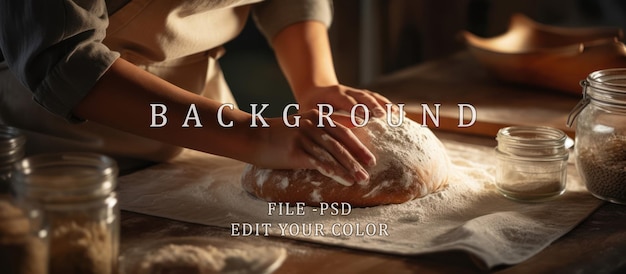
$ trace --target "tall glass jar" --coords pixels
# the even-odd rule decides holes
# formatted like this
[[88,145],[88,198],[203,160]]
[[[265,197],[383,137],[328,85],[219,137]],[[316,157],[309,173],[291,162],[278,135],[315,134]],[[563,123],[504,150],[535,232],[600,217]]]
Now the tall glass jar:
[[14,186],[18,200],[28,213],[39,233],[47,236],[49,245],[49,257],[48,266],[50,273],[81,274],[99,273],[104,274],[115,273],[117,265],[119,234],[119,210],[115,191],[118,170],[116,163],[111,158],[97,154],[83,153],[66,153],[62,154],[44,154],[26,158],[16,164]]
[[46,238],[38,234],[37,231],[32,229],[31,223],[28,217],[24,212],[15,202],[11,190],[10,183],[13,173],[14,163],[23,158],[24,154],[24,150],[25,138],[18,129],[0,124],[0,268],[2,273],[19,274],[25,273],[32,274],[44,274],[48,273],[46,264],[47,254],[45,250]]
[[23,158],[24,154],[24,150],[25,138],[18,129],[8,126],[0,125],[0,194],[4,194],[9,193],[11,177],[14,163]]
[[586,185],[587,189],[595,196],[606,201],[622,204],[626,204],[626,69],[610,69],[593,72],[580,83],[583,87],[583,99],[572,111],[568,120],[568,125],[572,125],[576,120],[576,133],[575,148],[577,169]]
[[567,160],[569,156],[569,152],[565,146],[567,137],[563,131],[548,127],[513,126],[500,129],[496,138],[498,143],[496,149],[497,160],[496,177],[496,186],[503,195],[508,198],[521,201],[541,201],[561,195],[565,191],[567,172]]

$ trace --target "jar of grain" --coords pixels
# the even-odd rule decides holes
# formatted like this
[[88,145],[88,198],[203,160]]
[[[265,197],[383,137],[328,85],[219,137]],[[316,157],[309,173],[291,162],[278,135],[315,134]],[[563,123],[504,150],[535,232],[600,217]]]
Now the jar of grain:
[[622,204],[626,204],[626,68],[600,70],[592,73],[581,83],[583,89],[583,98],[573,110],[568,119],[568,125],[572,125],[576,121],[575,159],[577,169],[586,185],[587,189],[595,196],[606,201]]
[[13,182],[18,201],[31,219],[38,219],[31,224],[43,235],[47,235],[49,256],[48,265],[49,273],[82,274],[107,274],[116,273],[119,236],[119,210],[115,191],[118,170],[116,163],[110,158],[99,154],[81,153],[61,153],[59,154],[43,154],[25,158],[16,164]]
[[567,160],[569,156],[569,152],[565,146],[566,134],[562,131],[556,128],[537,126],[512,126],[500,129],[497,134],[496,161],[497,165],[495,183],[498,190],[507,198],[520,201],[541,201],[556,197],[564,193],[566,185],[567,169]]
[[29,219],[15,202],[11,188],[11,180],[13,176],[14,163],[24,158],[24,151],[25,137],[18,129],[0,124],[0,267],[2,273],[21,274],[43,274],[48,273],[46,264],[47,256],[45,249],[46,237],[37,233],[32,227]]

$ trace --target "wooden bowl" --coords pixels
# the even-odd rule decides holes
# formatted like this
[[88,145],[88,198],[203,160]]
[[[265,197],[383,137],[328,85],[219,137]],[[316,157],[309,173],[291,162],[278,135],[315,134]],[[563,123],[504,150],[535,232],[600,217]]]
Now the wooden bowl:
[[506,81],[548,88],[578,94],[582,93],[578,82],[586,78],[588,74],[594,71],[607,68],[626,67],[626,47],[620,40],[623,36],[622,30],[618,28],[568,28],[551,26],[538,23],[520,14],[515,14],[511,19],[508,31],[502,35],[490,38],[482,38],[468,32],[463,33],[471,54],[489,71],[498,78]]

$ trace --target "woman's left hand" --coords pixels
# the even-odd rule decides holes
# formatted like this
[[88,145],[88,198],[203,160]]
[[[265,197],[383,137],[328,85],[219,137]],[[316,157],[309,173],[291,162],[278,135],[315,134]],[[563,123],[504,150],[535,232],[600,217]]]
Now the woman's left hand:
[[[345,111],[350,112],[355,104],[365,104],[373,117],[381,117],[385,115],[386,104],[391,103],[388,99],[377,93],[362,89],[353,88],[339,83],[335,71],[326,26],[319,21],[311,20],[298,22],[284,28],[273,38],[272,43],[280,65],[290,85],[296,100],[299,104],[301,112],[319,108],[316,104],[325,103],[332,105],[334,111]],[[364,118],[365,112],[364,108],[356,108],[356,115]]]
[[[386,104],[391,104],[390,100],[378,93],[363,89],[359,89],[339,84],[327,86],[313,87],[303,92],[298,93],[297,100],[300,106],[301,111],[312,109],[318,109],[317,104],[324,103],[332,105],[334,111],[343,111],[350,112],[355,104],[364,104],[370,110],[370,116],[379,117],[383,117],[386,113]],[[365,116],[365,110],[362,108],[356,108],[356,115],[362,118]]]

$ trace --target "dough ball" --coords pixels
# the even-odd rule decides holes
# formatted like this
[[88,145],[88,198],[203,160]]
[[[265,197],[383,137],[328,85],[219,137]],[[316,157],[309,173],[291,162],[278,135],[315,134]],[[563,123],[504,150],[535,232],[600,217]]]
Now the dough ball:
[[314,170],[286,170],[264,169],[248,164],[242,174],[242,184],[244,189],[255,196],[268,201],[283,202],[304,202],[308,205],[317,205],[321,202],[347,202],[356,207],[362,207],[401,203],[438,191],[447,183],[450,164],[445,148],[431,130],[403,116],[403,123],[397,127],[390,126],[385,119],[372,118],[366,126],[352,129],[355,134],[377,158],[376,166],[366,169],[370,175],[370,181],[346,187]]

